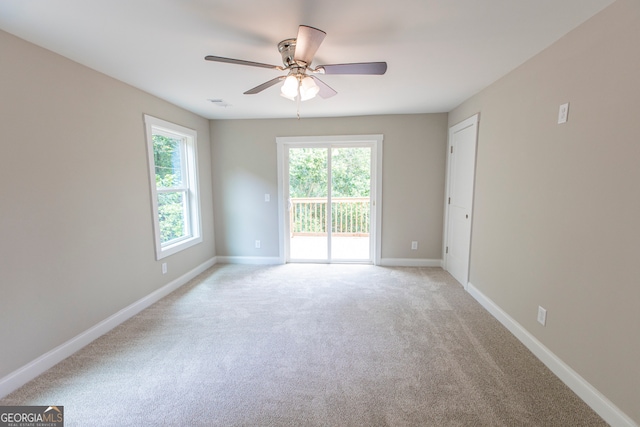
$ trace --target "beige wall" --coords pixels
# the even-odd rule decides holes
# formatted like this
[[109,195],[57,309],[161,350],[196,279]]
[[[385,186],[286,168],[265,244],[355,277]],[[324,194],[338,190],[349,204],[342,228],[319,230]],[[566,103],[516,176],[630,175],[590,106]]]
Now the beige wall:
[[[481,113],[479,135],[470,281],[552,351],[634,420],[640,424],[640,282],[638,278],[638,263],[640,259],[640,146],[637,129],[640,112],[640,1],[620,0],[552,46],[450,113],[449,124],[454,124],[477,112]],[[557,125],[558,106],[570,101],[569,122]],[[548,309],[547,327],[535,323],[538,304]]]
[[[632,129],[640,114],[640,55],[640,4],[635,0],[620,0],[519,68],[469,100],[447,115],[435,114],[290,120],[209,121],[0,31],[0,237],[0,378],[6,375],[214,256],[278,257],[276,136],[384,134],[382,258],[441,259],[446,127],[481,112],[470,281],[628,415],[640,424],[640,339],[640,291],[635,267],[639,258],[640,227],[635,224],[640,215],[640,145]],[[146,113],[198,130],[204,242],[168,259],[169,274],[162,276],[154,252],[142,114]],[[568,124],[555,124],[559,103],[571,102]],[[538,304],[549,310],[546,328],[535,323]],[[419,251],[409,251],[411,240],[421,241]],[[262,240],[262,250],[252,247],[255,239]],[[272,194],[272,202],[264,203],[264,193]]]
[[[209,131],[208,121],[115,80],[0,31],[0,227],[0,378],[22,366],[180,276],[214,256]],[[169,273],[162,276],[160,263],[155,260],[143,119],[144,112],[197,130],[199,141],[199,171],[202,202],[204,242],[179,254],[167,258]]]
[[[382,258],[420,259],[442,259],[442,239],[447,114],[422,114],[338,118],[211,121],[214,210],[217,256],[278,257],[278,230],[276,137],[293,136],[383,134],[383,175]],[[419,251],[410,251],[411,240],[419,240]],[[264,203],[264,193],[273,195],[270,203]],[[262,249],[254,249],[254,240],[261,240]]]

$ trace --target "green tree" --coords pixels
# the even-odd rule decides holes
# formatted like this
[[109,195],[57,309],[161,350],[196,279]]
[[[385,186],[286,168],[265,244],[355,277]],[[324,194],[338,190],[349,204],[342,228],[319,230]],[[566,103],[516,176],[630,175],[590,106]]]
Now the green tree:
[[[184,159],[181,140],[167,137],[156,133],[153,137],[154,145],[154,160],[156,185],[158,189],[166,189],[182,185],[182,163]],[[158,192],[158,212],[161,240],[162,244],[186,235],[185,224],[185,205],[184,194],[181,190],[173,192]]]
[[370,148],[360,147],[351,147],[349,148],[334,148],[332,151],[332,193],[333,197],[369,197],[370,193],[370,174],[371,152]]
[[290,196],[296,198],[319,197],[327,197],[327,150],[319,148],[293,148],[289,150],[289,170]]
[[[331,148],[331,167],[332,185],[331,189],[333,198],[350,198],[369,197],[370,193],[371,148],[365,147]],[[327,196],[328,190],[327,180],[328,148],[294,148],[289,150],[289,168],[290,198],[322,198]],[[332,229],[336,232],[349,232],[368,233],[369,215],[369,202],[353,202],[332,204]],[[294,230],[316,233],[322,233],[326,232],[327,203],[300,203],[295,205],[294,220]],[[352,219],[357,218],[356,224]]]
[[[368,197],[370,193],[370,173],[371,149],[364,147],[351,147],[347,148],[332,148],[332,191],[333,197]],[[327,148],[294,148],[289,150],[289,170],[290,196],[294,198],[319,197],[327,197]]]

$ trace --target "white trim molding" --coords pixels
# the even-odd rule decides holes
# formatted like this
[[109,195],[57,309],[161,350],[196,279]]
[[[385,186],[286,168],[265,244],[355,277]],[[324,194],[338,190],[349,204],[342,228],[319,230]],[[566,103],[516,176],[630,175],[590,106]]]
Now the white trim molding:
[[[154,239],[156,255],[156,259],[159,260],[188,248],[203,241],[198,175],[197,132],[191,129],[145,114],[144,119],[146,132],[148,163],[148,167],[154,230]],[[172,184],[168,187],[158,186],[156,174],[154,140],[154,136],[162,136],[178,142],[181,148],[179,166],[183,178],[179,184]],[[184,235],[162,243],[159,209],[160,210],[158,194],[178,193],[182,195]]]
[[[443,255],[442,267],[464,285],[468,281],[471,261],[471,247],[473,215],[473,206],[475,194],[475,163],[478,140],[478,127],[481,113],[476,114],[449,128],[448,133],[445,185],[443,243],[442,251]],[[448,249],[451,235],[458,236],[455,244],[459,247],[455,253],[464,255],[452,257]],[[469,141],[464,138],[460,141],[456,136],[469,130],[473,131],[473,143],[469,146]],[[471,171],[471,175],[462,179],[462,181],[454,181],[461,178],[456,171],[461,170]],[[461,191],[466,185],[470,185],[469,197],[462,197]],[[456,154],[461,148],[466,154],[461,156],[453,154],[455,145]],[[462,218],[462,214],[466,215],[467,221],[455,221],[455,217]],[[466,160],[463,164],[459,163],[460,159],[469,159],[473,161],[469,164]],[[461,242],[460,236],[464,236]],[[456,230],[452,234],[452,229]]]
[[[276,257],[261,257],[239,256],[219,256],[216,258],[218,264],[232,264],[255,265],[278,265],[285,264],[284,258]],[[380,261],[379,266],[391,267],[433,267],[442,268],[442,259],[416,259],[394,258],[382,258]],[[358,264],[357,262],[353,264]]]
[[638,425],[600,392],[545,346],[528,331],[471,283],[468,283],[466,288],[470,295],[476,300],[520,341],[562,381],[609,424],[615,427],[638,427]]
[[283,263],[289,259],[288,224],[285,218],[288,212],[288,186],[285,186],[285,174],[287,170],[286,160],[288,148],[304,146],[329,147],[343,144],[349,146],[370,146],[372,150],[371,189],[371,200],[372,204],[370,234],[373,245],[372,261],[376,265],[380,264],[382,240],[382,184],[383,148],[384,134],[371,134],[369,135],[344,135],[310,136],[276,137],[277,151],[278,191],[279,241],[279,255]]
[[378,265],[382,266],[391,267],[435,267],[442,268],[442,259],[428,259],[386,258],[382,258]]
[[279,257],[260,257],[238,256],[217,256],[217,262],[221,264],[232,264],[255,265],[273,265],[284,264],[284,260]]
[[4,397],[81,349],[93,341],[166,296],[191,280],[204,271],[216,264],[216,258],[211,258],[178,278],[128,306],[83,332],[4,377],[0,381],[0,398]]

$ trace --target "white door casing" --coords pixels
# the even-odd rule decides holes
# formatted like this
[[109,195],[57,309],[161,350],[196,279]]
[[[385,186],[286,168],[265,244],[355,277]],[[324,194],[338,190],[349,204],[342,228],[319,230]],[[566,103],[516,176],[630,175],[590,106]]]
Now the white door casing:
[[468,283],[471,242],[471,230],[473,214],[473,205],[477,140],[479,117],[479,113],[449,128],[448,163],[445,225],[444,254],[444,268],[466,288]]
[[381,257],[381,224],[382,202],[382,153],[383,135],[377,133],[376,135],[316,136],[288,137],[277,137],[278,189],[279,234],[280,238],[279,247],[279,258],[282,263],[288,262],[289,254],[289,228],[287,219],[289,211],[287,168],[287,155],[289,147],[350,146],[371,146],[371,203],[372,207],[370,221],[370,237],[373,248],[373,264],[379,264]]

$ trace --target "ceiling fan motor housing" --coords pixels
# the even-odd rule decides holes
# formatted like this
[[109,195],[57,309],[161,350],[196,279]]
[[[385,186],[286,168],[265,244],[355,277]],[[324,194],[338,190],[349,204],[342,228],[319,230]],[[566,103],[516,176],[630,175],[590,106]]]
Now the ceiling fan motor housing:
[[296,39],[295,38],[291,39],[286,39],[282,41],[278,44],[278,49],[281,54],[283,63],[286,68],[288,68],[292,66],[297,65],[296,61],[294,59],[295,50],[296,46]]

